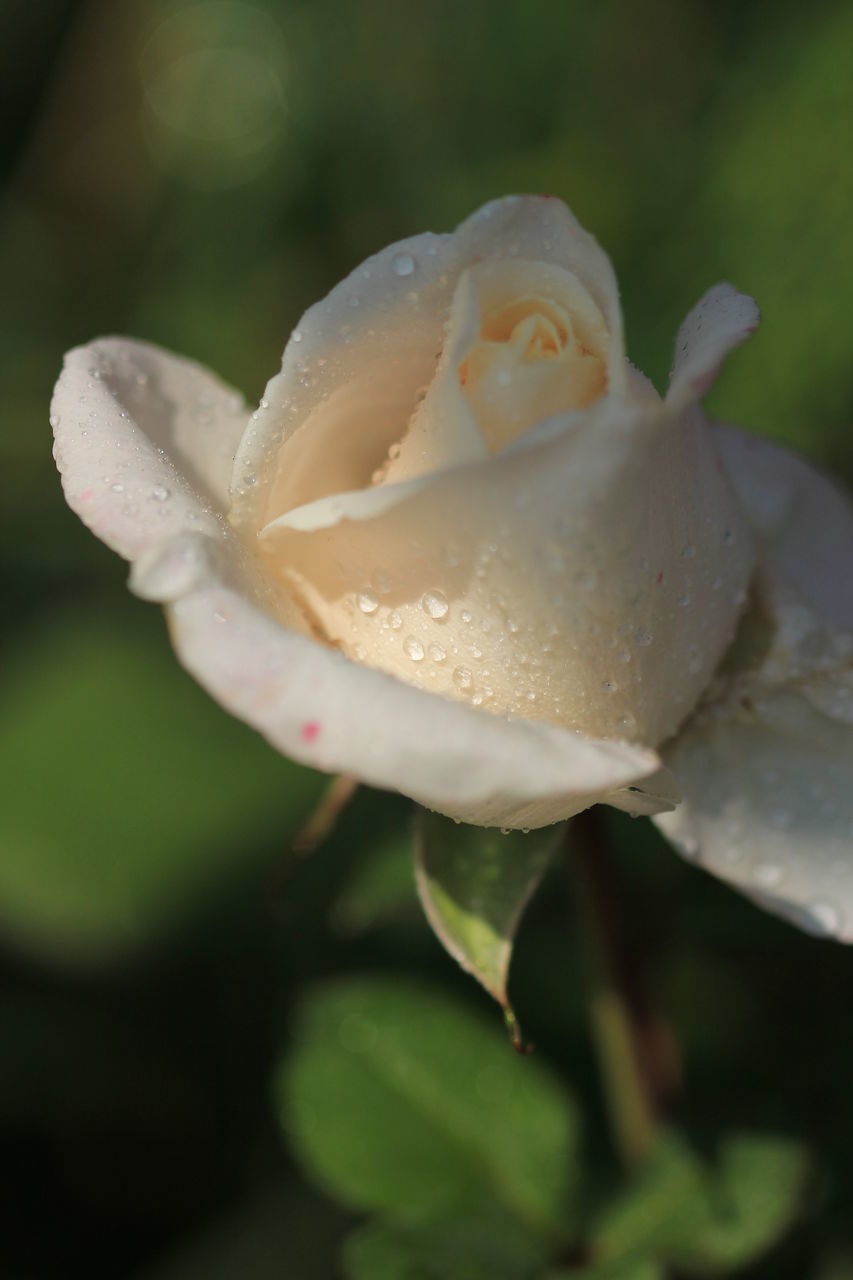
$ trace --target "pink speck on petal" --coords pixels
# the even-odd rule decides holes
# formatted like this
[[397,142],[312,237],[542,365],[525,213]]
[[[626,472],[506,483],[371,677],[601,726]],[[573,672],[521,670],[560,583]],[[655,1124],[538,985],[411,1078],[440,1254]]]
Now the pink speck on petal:
[[89,488],[80,493],[79,497],[79,501],[85,502],[91,500],[93,493],[93,489]]
[[318,736],[321,730],[321,726],[319,722],[315,721],[310,721],[304,723],[301,727],[301,738],[307,743],[313,742]]

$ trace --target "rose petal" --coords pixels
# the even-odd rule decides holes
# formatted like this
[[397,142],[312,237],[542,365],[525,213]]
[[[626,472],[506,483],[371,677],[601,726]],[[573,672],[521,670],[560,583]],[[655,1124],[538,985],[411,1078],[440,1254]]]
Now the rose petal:
[[664,751],[666,762],[677,771],[686,797],[677,813],[657,821],[661,829],[684,853],[754,897],[760,904],[809,930],[853,940],[853,646],[853,511],[847,495],[805,461],[768,442],[719,426],[715,431],[722,454],[757,537],[759,557],[755,601],[706,704]]
[[673,407],[680,408],[703,397],[711,386],[726,355],[745,340],[756,328],[760,320],[760,312],[754,300],[727,283],[720,283],[709,289],[689,313],[678,332],[667,400]]
[[183,531],[222,536],[221,513],[227,500],[227,482],[236,446],[245,426],[247,411],[241,396],[198,365],[144,343],[109,337],[69,352],[52,400],[51,418],[55,434],[55,455],[68,503],[105,543],[129,560]]
[[471,269],[466,269],[462,274],[453,296],[448,331],[434,375],[425,396],[418,405],[404,433],[392,445],[387,460],[380,469],[382,485],[396,484],[446,468],[483,460],[490,452],[471,407],[460,385],[458,368],[479,333],[480,325],[479,299]]
[[834,626],[853,630],[853,501],[836,483],[805,460],[772,442],[720,425],[716,429],[717,443],[734,485],[760,539],[765,574],[777,586],[788,586],[815,611],[817,617]]
[[[824,675],[816,689],[807,682],[771,689],[744,705],[712,708],[691,723],[664,755],[681,782],[685,799],[676,811],[654,819],[662,831],[687,857],[754,897],[764,908],[787,917],[810,932],[831,934],[845,941],[853,940],[853,730],[849,715],[853,694],[849,669],[841,669],[831,677]],[[832,714],[833,700],[837,711],[848,710],[848,716]],[[832,685],[833,697],[827,698],[827,681]]]
[[[626,805],[625,787],[637,787],[628,796],[634,808],[667,806],[673,787],[654,752],[624,743],[590,740],[545,724],[501,719],[415,689],[391,677],[355,664],[339,653],[283,629],[240,594],[223,583],[194,591],[168,607],[172,638],[182,662],[222,705],[258,730],[285,755],[324,770],[350,772],[374,785],[396,789],[449,816],[477,824],[534,827],[564,818],[600,799]],[[654,779],[653,797],[644,797],[643,779]]]
[[[446,467],[477,461],[495,452],[551,416],[586,405],[604,391],[608,382],[613,353],[603,317],[588,291],[573,274],[552,263],[518,259],[508,262],[485,262],[463,270],[453,298],[448,332],[436,373],[404,436],[383,471],[383,483],[396,483]],[[495,319],[511,308],[536,314],[551,304],[552,313],[562,315],[567,329],[566,348],[545,358],[529,359],[512,345],[509,332],[502,332],[496,341]]]
[[486,462],[407,482],[334,497],[287,514],[265,528],[260,544],[271,573],[296,591],[323,633],[356,658],[435,692],[478,700],[484,707],[570,726],[583,732],[655,743],[670,735],[692,707],[733,636],[753,563],[752,540],[701,417],[674,423],[664,410],[620,403],[607,396],[587,410],[531,434]]
[[236,527],[256,529],[291,508],[335,492],[364,487],[394,441],[401,438],[417,402],[418,391],[431,383],[444,339],[443,326],[458,279],[464,268],[481,259],[527,257],[560,265],[578,276],[606,318],[614,353],[612,390],[620,390],[623,377],[621,316],[615,279],[608,257],[559,200],[541,197],[509,197],[485,205],[449,236],[422,235],[393,244],[365,262],[302,318],[284,352],[282,371],[267,386],[264,408],[241,442],[232,480],[232,520]]

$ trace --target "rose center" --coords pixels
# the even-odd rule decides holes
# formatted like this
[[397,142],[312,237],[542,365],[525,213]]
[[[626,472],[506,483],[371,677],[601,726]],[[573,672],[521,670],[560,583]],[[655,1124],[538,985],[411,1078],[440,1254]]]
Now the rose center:
[[607,337],[600,314],[587,296],[562,304],[554,299],[528,293],[496,307],[484,315],[477,340],[457,369],[460,385],[491,453],[496,452],[543,420],[569,410],[585,407],[605,391],[607,378]]

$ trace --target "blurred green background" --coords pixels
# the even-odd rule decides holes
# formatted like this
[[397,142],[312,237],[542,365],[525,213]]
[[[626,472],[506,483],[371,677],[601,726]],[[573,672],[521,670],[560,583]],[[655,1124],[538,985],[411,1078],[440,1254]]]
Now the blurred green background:
[[[710,404],[715,413],[789,443],[853,479],[853,5],[835,2],[488,0],[255,0],[254,4],[168,0],[0,0],[0,330],[0,561],[4,656],[0,673],[0,1267],[3,1277],[393,1277],[545,1276],[543,1258],[488,1217],[505,1200],[522,1221],[549,1159],[565,1171],[563,1230],[583,1241],[591,1215],[623,1186],[609,1140],[588,1026],[574,900],[559,874],[545,881],[522,928],[513,981],[515,1004],[538,1048],[530,1074],[504,1048],[499,1014],[442,953],[421,919],[410,880],[411,806],[360,792],[329,841],[308,859],[291,848],[325,781],[280,759],[208,701],[173,660],[159,613],[127,595],[124,568],[65,508],[50,455],[48,400],[66,348],[102,333],[130,333],[202,360],[257,401],[301,312],[371,251],[413,231],[450,229],[485,199],[515,190],[561,195],[611,254],[621,283],[631,358],[662,384],[680,319],[709,284],[726,277],[759,299],[761,331],[731,360]],[[811,1171],[777,1212],[763,1201],[770,1254],[725,1246],[754,1276],[853,1277],[853,951],[804,938],[676,859],[647,826],[613,818],[626,942],[679,1049],[683,1081],[672,1112],[698,1149],[714,1152],[744,1128],[805,1145]],[[386,1027],[379,1063],[415,1061],[453,1142],[467,1114],[467,1175],[453,1146],[438,1149],[377,1083],[353,1074],[369,1028]],[[406,1216],[441,1186],[453,1186],[446,1231],[421,1238]],[[784,1160],[755,1154],[751,1190],[784,1181]],[[666,1189],[640,1214],[645,1232],[682,1211]],[[374,1222],[339,1252],[366,1209],[406,1222],[404,1240]],[[585,1258],[560,1245],[565,1276]],[[641,1247],[635,1276],[659,1276]],[[422,1187],[408,1184],[402,1168],[423,1169]],[[416,1046],[391,1043],[401,1022]],[[653,1240],[649,1258],[672,1255]]]

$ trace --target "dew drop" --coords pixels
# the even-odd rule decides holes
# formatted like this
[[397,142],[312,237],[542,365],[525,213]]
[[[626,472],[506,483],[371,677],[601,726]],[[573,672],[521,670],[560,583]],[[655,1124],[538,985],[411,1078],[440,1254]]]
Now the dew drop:
[[428,646],[428,653],[430,658],[435,662],[443,662],[447,656],[445,647],[435,641]]
[[651,645],[653,641],[653,637],[651,633],[644,631],[638,631],[635,635],[634,640],[637,645],[643,647],[647,647]]
[[415,269],[415,260],[410,253],[403,251],[394,255],[391,264],[394,274],[400,277],[406,277],[411,275]]
[[366,615],[372,615],[378,610],[378,601],[372,593],[364,591],[357,594],[357,604],[362,613]]
[[49,424],[52,429],[56,429],[60,424],[60,415],[56,414],[51,414],[49,420]]
[[292,332],[291,339],[294,343],[298,343],[302,341],[303,335],[299,329],[296,329]]
[[453,675],[453,679],[458,688],[465,690],[470,688],[473,682],[473,677],[471,671],[462,665],[454,669]]
[[439,591],[427,591],[423,596],[421,600],[421,607],[430,617],[436,620],[440,620],[447,616],[449,608],[448,602],[445,596]]
[[424,647],[420,640],[412,636],[407,636],[403,642],[403,648],[408,657],[415,662],[419,662],[423,660],[425,653]]
[[391,628],[397,630],[401,628],[403,624],[403,619],[399,612],[395,610],[389,614],[388,621]]
[[164,486],[158,485],[151,490],[151,496],[155,501],[164,502],[170,497],[170,490]]

